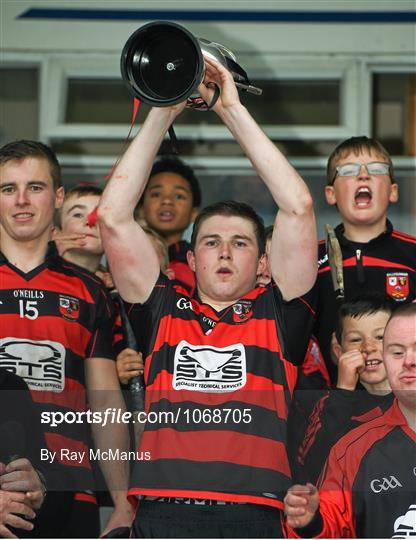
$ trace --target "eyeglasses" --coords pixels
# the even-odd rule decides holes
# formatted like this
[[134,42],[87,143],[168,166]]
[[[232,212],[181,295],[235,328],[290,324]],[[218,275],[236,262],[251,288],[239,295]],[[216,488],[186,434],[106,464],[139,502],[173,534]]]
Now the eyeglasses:
[[360,174],[361,168],[364,166],[369,174],[378,175],[384,175],[389,174],[390,169],[390,165],[385,162],[370,162],[362,164],[354,163],[349,163],[338,166],[335,168],[336,172],[333,178],[332,183],[334,182],[337,176],[348,177],[357,176]]

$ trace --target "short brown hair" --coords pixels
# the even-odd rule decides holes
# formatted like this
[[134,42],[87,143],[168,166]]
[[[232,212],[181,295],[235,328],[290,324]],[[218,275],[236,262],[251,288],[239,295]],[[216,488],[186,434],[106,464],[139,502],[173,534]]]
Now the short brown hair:
[[336,172],[335,168],[339,160],[352,152],[357,156],[363,152],[375,153],[386,159],[390,167],[390,177],[392,182],[394,182],[394,173],[392,161],[389,153],[383,145],[378,140],[364,136],[360,136],[347,139],[338,145],[329,156],[327,166],[327,184],[332,186],[335,180]]
[[38,141],[28,140],[18,140],[6,144],[0,148],[0,166],[10,161],[15,160],[19,161],[29,157],[33,157],[46,160],[49,164],[50,172],[53,182],[53,186],[55,191],[62,186],[61,172],[61,168],[55,153],[50,147]]
[[395,309],[394,310],[391,315],[386,325],[386,329],[392,320],[398,317],[409,317],[416,316],[416,304],[415,302],[412,302],[401,305]]
[[245,203],[229,200],[227,201],[214,203],[206,207],[200,212],[195,220],[192,233],[191,242],[191,249],[194,250],[196,242],[197,235],[203,222],[209,218],[216,215],[240,217],[246,219],[252,223],[254,227],[259,253],[259,258],[265,251],[265,231],[263,219],[258,215],[252,207]]

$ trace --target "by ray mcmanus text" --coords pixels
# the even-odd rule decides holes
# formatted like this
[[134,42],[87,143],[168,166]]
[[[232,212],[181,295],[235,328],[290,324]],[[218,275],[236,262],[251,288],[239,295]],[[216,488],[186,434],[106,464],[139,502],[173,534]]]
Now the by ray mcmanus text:
[[151,461],[151,453],[148,451],[123,451],[119,449],[108,449],[104,450],[91,448],[91,449],[83,451],[73,451],[67,448],[62,448],[57,451],[51,451],[46,448],[42,448],[40,452],[40,460],[44,462],[52,463],[56,460],[59,462],[68,462],[81,463],[88,459],[91,461]]

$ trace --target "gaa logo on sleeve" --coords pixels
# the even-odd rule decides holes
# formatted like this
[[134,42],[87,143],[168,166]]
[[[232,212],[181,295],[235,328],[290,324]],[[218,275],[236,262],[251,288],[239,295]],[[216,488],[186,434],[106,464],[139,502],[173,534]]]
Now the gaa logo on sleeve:
[[406,300],[409,294],[409,277],[408,273],[404,272],[396,272],[392,273],[386,273],[386,293],[391,297],[397,301],[402,301]]
[[246,383],[246,356],[244,346],[240,343],[221,348],[202,345],[193,345],[183,340],[176,347],[174,362],[173,389],[177,390],[181,389],[204,392],[231,392],[244,387]]

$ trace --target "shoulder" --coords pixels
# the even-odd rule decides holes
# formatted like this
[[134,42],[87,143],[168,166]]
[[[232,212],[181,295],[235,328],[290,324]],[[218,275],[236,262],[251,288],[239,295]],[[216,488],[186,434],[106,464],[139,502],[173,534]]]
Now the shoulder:
[[70,297],[74,297],[79,300],[84,301],[98,312],[102,310],[110,316],[114,313],[115,308],[114,303],[103,281],[93,273],[75,264],[69,262],[59,257],[56,266],[50,270],[56,271],[60,274],[64,285],[60,293],[65,294]]
[[337,460],[350,459],[359,459],[375,444],[384,438],[396,426],[392,420],[392,406],[385,413],[369,421],[364,423],[353,429],[343,436],[336,444],[333,448],[333,452]]
[[70,279],[72,278],[74,281],[78,281],[80,285],[83,285],[88,288],[89,291],[93,291],[108,294],[104,282],[100,278],[90,271],[75,264],[67,261],[59,257],[60,261],[56,269],[63,275]]
[[402,242],[414,245],[416,244],[416,237],[412,235],[393,229],[391,235],[391,237]]

